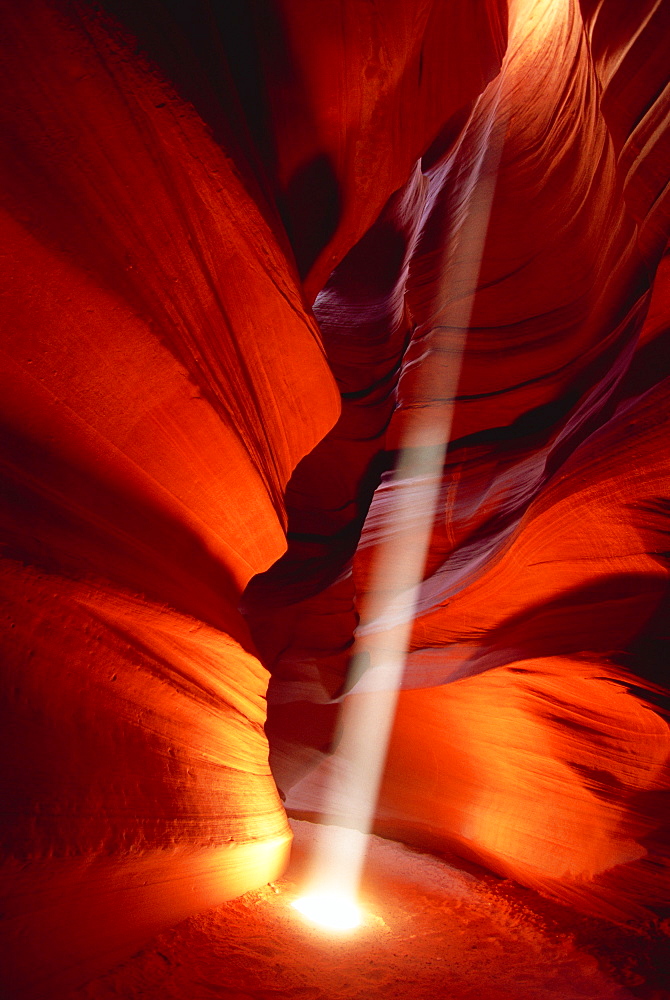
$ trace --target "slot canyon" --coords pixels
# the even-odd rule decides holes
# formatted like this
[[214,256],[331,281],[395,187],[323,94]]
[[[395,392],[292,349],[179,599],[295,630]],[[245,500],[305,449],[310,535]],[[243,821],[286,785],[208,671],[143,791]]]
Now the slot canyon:
[[[1,452],[2,595],[0,997],[7,1000],[443,1000],[668,1000],[670,996],[670,183],[670,0],[0,0],[2,105]],[[374,796],[359,930],[332,936],[308,926],[290,906],[303,885],[319,831],[347,827],[347,801],[335,813],[325,805],[343,743],[343,705],[369,721],[357,738],[386,762]],[[391,693],[384,664],[401,647],[403,672]],[[374,710],[393,694],[387,749]]]

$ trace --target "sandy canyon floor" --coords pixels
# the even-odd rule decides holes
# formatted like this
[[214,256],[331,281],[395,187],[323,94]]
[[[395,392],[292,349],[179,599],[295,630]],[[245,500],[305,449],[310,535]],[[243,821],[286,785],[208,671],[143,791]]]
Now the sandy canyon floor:
[[294,859],[284,879],[183,922],[152,940],[139,954],[75,993],[70,1000],[110,1000],[114,998],[156,1000],[402,1000],[628,1000],[667,1000],[670,996],[670,978],[665,979],[664,958],[670,971],[670,921],[661,922],[641,932],[623,930],[575,915],[507,881],[458,867],[379,837],[372,837],[361,897],[366,910],[365,922],[358,930],[333,934],[313,928],[289,905],[304,889],[303,870],[316,829],[310,823],[293,821],[295,840]]

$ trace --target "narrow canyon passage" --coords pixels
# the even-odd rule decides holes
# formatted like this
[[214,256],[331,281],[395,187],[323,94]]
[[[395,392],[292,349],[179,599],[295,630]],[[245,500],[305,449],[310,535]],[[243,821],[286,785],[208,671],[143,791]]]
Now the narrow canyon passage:
[[[664,964],[670,915],[670,0],[0,0],[0,995],[11,1000],[238,997],[254,1000],[599,998],[657,1000],[670,996]],[[291,909],[318,828],[359,824],[373,832],[362,888],[370,913],[355,936],[328,941]]]

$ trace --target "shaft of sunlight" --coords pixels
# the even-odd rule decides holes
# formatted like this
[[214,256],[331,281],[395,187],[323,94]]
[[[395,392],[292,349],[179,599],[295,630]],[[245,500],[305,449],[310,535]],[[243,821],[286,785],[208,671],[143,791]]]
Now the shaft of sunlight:
[[[353,928],[361,919],[356,902],[368,837],[371,830],[411,634],[413,616],[423,576],[437,506],[468,327],[480,269],[506,127],[505,115],[499,115],[501,77],[483,96],[487,129],[463,179],[458,231],[453,236],[442,267],[443,277],[432,321],[416,333],[426,344],[419,371],[418,396],[429,404],[408,412],[392,480],[386,530],[376,551],[369,584],[369,595],[364,602],[346,689],[339,717],[340,742],[329,761],[329,782],[323,808],[324,823],[319,827],[307,895],[293,903],[307,919],[335,929]],[[377,650],[372,667],[365,649],[365,634],[383,630],[387,645],[382,658]],[[375,697],[356,697],[356,685],[361,676],[361,662],[368,664],[368,690],[373,687]]]

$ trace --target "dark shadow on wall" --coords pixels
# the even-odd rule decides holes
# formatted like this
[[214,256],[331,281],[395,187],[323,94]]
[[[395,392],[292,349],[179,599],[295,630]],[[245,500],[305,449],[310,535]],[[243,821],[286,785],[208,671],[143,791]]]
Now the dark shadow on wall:
[[324,154],[320,154],[297,170],[293,175],[285,191],[278,196],[278,206],[294,251],[300,277],[305,278],[323,248],[333,237],[338,227],[341,215],[341,193],[331,160]]
[[[619,657],[627,647],[646,632],[663,597],[663,585],[658,578],[634,573],[621,573],[571,588],[556,596],[554,600],[532,605],[484,634],[475,629],[468,631],[466,625],[454,641],[478,644],[487,658],[487,667],[529,659],[597,653],[608,657]],[[461,676],[477,673],[476,661],[473,657],[473,671],[465,670]],[[490,654],[497,654],[494,661],[489,659]]]
[[105,579],[131,591],[138,591],[226,632],[244,647],[250,649],[249,635],[236,609],[238,590],[229,570],[209,551],[204,541],[187,524],[181,523],[155,502],[122,481],[118,470],[98,456],[93,468],[84,455],[77,463],[52,444],[39,441],[0,422],[0,470],[3,482],[0,491],[0,533],[12,540],[2,548],[5,557],[71,579],[98,579],[103,566]]
[[189,101],[211,129],[214,139],[238,160],[243,181],[250,165],[266,202],[265,213],[278,222],[273,210],[276,206],[292,246],[301,278],[308,272],[322,248],[333,236],[340,221],[341,199],[333,164],[323,152],[298,168],[285,187],[281,186],[271,93],[292,93],[291,108],[305,134],[316,131],[306,85],[301,79],[281,12],[271,0],[226,0],[225,4],[204,0],[148,0],[139,5],[128,0],[103,0],[105,9],[136,37],[138,48],[157,64],[182,97]]

